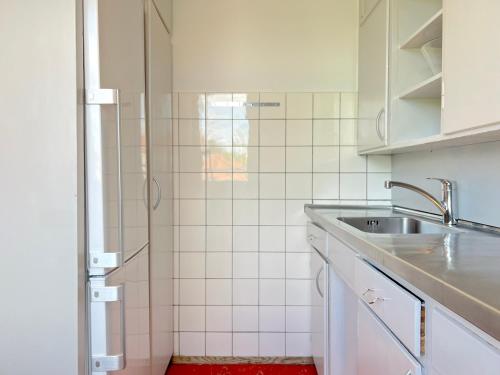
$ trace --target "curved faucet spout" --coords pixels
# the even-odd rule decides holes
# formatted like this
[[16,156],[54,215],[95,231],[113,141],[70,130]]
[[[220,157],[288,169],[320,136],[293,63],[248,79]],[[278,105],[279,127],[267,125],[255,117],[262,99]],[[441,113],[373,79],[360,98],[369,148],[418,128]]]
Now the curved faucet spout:
[[453,215],[452,198],[452,185],[451,181],[443,179],[436,179],[442,183],[442,188],[443,198],[441,201],[426,191],[414,185],[402,182],[396,181],[386,180],[383,186],[387,189],[390,189],[396,187],[407,189],[417,193],[421,195],[430,201],[433,205],[437,207],[443,216],[443,223],[447,225],[456,225],[456,220]]

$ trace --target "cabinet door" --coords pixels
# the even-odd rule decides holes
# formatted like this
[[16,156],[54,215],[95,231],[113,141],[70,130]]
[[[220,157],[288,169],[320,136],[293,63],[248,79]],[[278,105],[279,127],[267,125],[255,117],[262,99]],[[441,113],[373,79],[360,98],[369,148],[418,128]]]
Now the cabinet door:
[[359,96],[358,103],[358,150],[366,150],[385,145],[386,123],[387,84],[388,70],[387,62],[388,50],[388,0],[380,0],[361,25],[359,32],[359,52],[358,85]]
[[173,27],[173,0],[153,0],[157,8],[162,19],[165,23],[167,28],[168,28],[169,33],[172,33]]
[[173,186],[172,113],[172,50],[170,36],[164,25],[156,8],[149,5],[148,10],[148,85],[150,147],[150,168],[151,172],[150,185],[151,244],[150,257],[151,320],[151,337],[152,375],[163,375],[173,353]]
[[490,125],[500,125],[500,63],[500,44],[498,40],[498,16],[500,12],[500,2],[495,0],[443,0],[443,75],[444,88],[443,109],[443,132],[448,134]]
[[369,17],[370,12],[372,11],[379,1],[380,0],[360,0],[359,3],[360,18],[360,22],[361,24],[368,15]]
[[388,330],[365,305],[361,300],[358,306],[358,375],[421,375],[421,366],[393,336]]
[[314,361],[318,375],[328,375],[328,328],[327,324],[328,312],[328,265],[314,248],[311,261],[312,274],[315,279],[311,285],[311,305],[312,312],[311,316],[312,342],[312,352]]

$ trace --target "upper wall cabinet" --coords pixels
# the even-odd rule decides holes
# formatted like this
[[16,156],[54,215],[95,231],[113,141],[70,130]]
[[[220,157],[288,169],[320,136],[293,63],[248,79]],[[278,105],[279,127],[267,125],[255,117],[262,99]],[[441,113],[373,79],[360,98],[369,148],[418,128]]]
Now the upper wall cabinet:
[[493,125],[500,125],[500,45],[499,36],[500,28],[498,20],[500,13],[500,0],[444,0],[445,17],[443,27],[443,70],[444,88],[443,133],[448,134]]
[[385,145],[386,123],[387,91],[388,63],[388,0],[373,1],[361,0],[360,8],[371,6],[360,22],[359,39],[358,94],[358,146],[360,151],[368,150]]
[[173,29],[173,0],[153,0],[154,3],[158,11],[170,34],[172,33]]

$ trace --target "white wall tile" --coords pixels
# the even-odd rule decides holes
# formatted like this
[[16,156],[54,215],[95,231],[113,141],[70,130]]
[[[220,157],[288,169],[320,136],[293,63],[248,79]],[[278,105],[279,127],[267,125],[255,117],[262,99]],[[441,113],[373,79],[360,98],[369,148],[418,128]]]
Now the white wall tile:
[[232,281],[229,279],[206,279],[206,301],[207,305],[231,305],[232,301]]
[[178,119],[178,145],[183,146],[201,146],[205,145],[205,131],[206,131],[205,127],[206,125],[205,120],[201,119]]
[[311,349],[311,333],[286,333],[286,356],[309,356],[312,354]]
[[259,303],[262,305],[285,305],[285,280],[279,279],[261,279],[259,286]]
[[179,198],[184,199],[197,199],[205,197],[205,173],[179,173],[179,179],[180,187]]
[[287,147],[286,154],[286,172],[312,172],[312,147]]
[[285,306],[259,306],[259,327],[261,332],[285,332]]
[[232,120],[206,120],[206,139],[207,145],[214,146],[232,146]]
[[258,305],[258,289],[259,281],[256,279],[233,279],[233,305]]
[[286,252],[306,252],[310,251],[309,248],[309,244],[307,243],[306,236],[307,230],[305,226],[286,226]]
[[207,234],[206,247],[206,251],[226,251],[231,252],[233,248],[232,241],[232,226],[208,226],[206,229]]
[[260,225],[285,225],[285,200],[260,200]]
[[340,200],[362,200],[366,199],[367,177],[365,173],[340,173]]
[[279,103],[279,107],[272,107],[266,106],[260,107],[260,119],[285,119],[286,103],[286,97],[284,93],[260,93],[260,103]]
[[390,173],[392,165],[391,164],[391,156],[387,155],[369,155],[368,158],[368,172],[381,172]]
[[357,145],[357,120],[349,119],[342,119],[340,122],[340,144],[344,146],[353,145]]
[[335,146],[315,146],[313,149],[313,172],[338,172],[340,165],[340,152],[339,147]]
[[258,356],[258,333],[233,333],[233,356]]
[[285,252],[285,226],[261,226],[259,230],[260,232],[259,236],[260,250],[262,252]]
[[319,119],[325,119],[340,118],[340,93],[314,93],[314,118]]
[[234,220],[233,223],[235,225],[258,225],[258,200],[234,200],[233,203]]
[[258,226],[233,226],[233,246],[234,252],[254,252],[258,251]]
[[179,282],[179,303],[182,305],[205,305],[205,279],[180,279]]
[[203,172],[205,169],[205,147],[189,146],[181,146],[178,148],[179,152],[179,172]]
[[232,221],[233,201],[231,200],[207,200],[207,225],[231,225]]
[[260,123],[259,136],[260,134],[260,146],[284,146],[285,144],[286,125],[285,120],[261,120]]
[[179,116],[179,93],[175,92],[176,93],[172,93],[172,117],[174,118],[178,118]]
[[233,306],[233,332],[256,332],[259,330],[258,313],[258,306]]
[[357,151],[357,147],[349,146],[341,146],[340,149],[340,172],[345,172],[349,173],[356,172],[366,172],[367,168],[366,156],[358,155]]
[[260,193],[260,199],[285,199],[285,186],[286,188],[285,179],[285,173],[262,173],[259,175]]
[[269,278],[267,279],[276,278],[285,278],[285,253],[261,253],[259,259],[259,274],[260,278]]
[[206,253],[206,278],[232,278],[232,254],[227,252],[221,252],[223,253],[215,252],[211,253]]
[[187,356],[205,356],[205,333],[197,332],[180,332],[179,335],[180,348],[179,349],[180,355]]
[[247,120],[233,120],[233,146],[259,146],[259,120]]
[[[233,108],[233,119],[259,119],[259,107],[254,106],[250,106],[240,105],[242,106],[237,106]],[[236,103],[260,103],[260,93],[233,93],[233,101]]]
[[312,119],[304,119],[302,120],[287,120],[286,125],[286,146],[308,146],[312,145]]
[[206,330],[209,332],[232,332],[232,306],[206,306]]
[[207,119],[232,119],[232,108],[231,103],[233,99],[232,94],[222,93],[208,93],[206,97],[207,114],[206,115]]
[[311,204],[311,200],[288,200],[286,203],[286,225],[307,225],[308,218],[304,211],[304,204]]
[[312,199],[312,173],[286,173],[286,199]]
[[286,306],[286,332],[311,332],[311,306]]
[[184,119],[190,119],[205,118],[205,94],[197,93],[179,93],[179,118]]
[[259,336],[259,356],[285,356],[285,333],[261,333]]
[[350,93],[345,92],[341,93],[341,118],[357,118],[357,106],[358,98],[357,93]]
[[339,120],[331,119],[325,119],[321,120],[313,120],[313,145],[322,146],[339,145],[340,139],[340,135]]
[[313,98],[312,93],[287,93],[286,98],[286,119],[311,119],[313,110]]
[[382,200],[387,199],[387,200],[391,199],[391,190],[384,187],[384,182],[391,179],[391,173],[367,173],[367,199],[375,199]]
[[310,305],[311,297],[310,291],[311,289],[311,280],[286,280],[286,304],[291,306],[296,305],[306,306]]
[[180,225],[205,225],[205,201],[201,200],[180,200],[179,204],[180,218]]
[[233,253],[233,278],[259,278],[259,262],[258,264],[259,254],[256,252],[247,253],[245,252]]
[[239,173],[234,175],[233,190],[235,199],[257,199],[259,194],[259,173]]
[[206,334],[206,356],[232,356],[232,333],[208,332]]
[[233,172],[237,173],[252,172],[259,172],[259,147],[233,147]]
[[180,262],[180,278],[205,278],[205,253],[191,252],[185,252],[179,254]]
[[307,279],[311,278],[311,274],[310,270],[311,266],[311,253],[286,253],[286,277],[288,278]]
[[185,252],[201,252],[205,251],[205,226],[183,226],[179,228],[179,245],[180,251]]
[[313,187],[313,199],[339,199],[339,173],[318,173],[314,174]]
[[211,199],[230,199],[233,197],[232,184],[233,186],[232,177],[232,173],[227,172],[219,173],[210,172],[205,174],[207,179],[206,184],[206,198]]
[[259,147],[260,155],[260,163],[259,172],[285,172],[285,154],[285,147]]
[[180,316],[179,325],[180,331],[195,331],[193,332],[201,331],[205,331],[205,306],[180,306]]

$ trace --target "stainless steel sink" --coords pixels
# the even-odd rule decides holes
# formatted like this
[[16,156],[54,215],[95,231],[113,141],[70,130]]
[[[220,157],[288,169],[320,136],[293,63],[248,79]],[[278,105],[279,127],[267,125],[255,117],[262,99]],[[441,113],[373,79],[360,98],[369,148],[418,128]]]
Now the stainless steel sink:
[[424,221],[408,217],[340,217],[337,219],[355,228],[364,232],[379,234],[441,234],[461,232],[459,230],[445,226],[441,224]]

